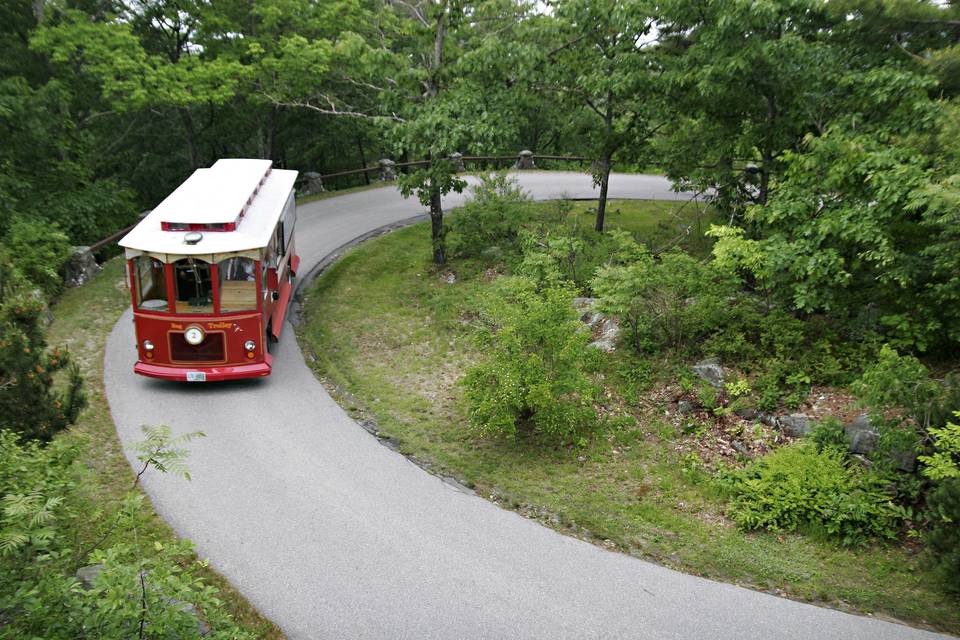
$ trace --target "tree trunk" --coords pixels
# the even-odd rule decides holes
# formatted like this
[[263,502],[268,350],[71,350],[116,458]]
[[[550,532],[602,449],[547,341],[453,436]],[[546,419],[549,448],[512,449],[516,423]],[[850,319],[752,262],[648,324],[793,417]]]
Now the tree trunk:
[[[361,135],[357,135],[356,140],[360,157],[360,161],[361,167],[366,167],[367,163],[366,159]],[[366,185],[370,185],[370,178],[368,172],[363,172],[363,178]]]
[[446,260],[445,249],[445,230],[443,222],[443,214],[440,190],[431,185],[430,198],[430,210],[433,256],[433,262],[438,265],[444,264]]
[[609,178],[611,170],[611,152],[605,151],[601,160],[601,170],[600,193],[599,197],[596,217],[595,230],[601,233],[604,231],[604,225],[609,183]]
[[614,148],[613,144],[613,123],[614,119],[613,94],[609,90],[606,99],[606,111],[603,118],[605,138],[601,161],[601,180],[600,185],[601,189],[598,203],[595,230],[601,234],[604,230],[604,222],[607,199],[612,156]]
[[185,136],[192,168],[196,169],[200,167],[200,161],[199,152],[196,142],[196,134],[191,112],[186,108],[178,108],[177,110],[181,118],[185,132]]

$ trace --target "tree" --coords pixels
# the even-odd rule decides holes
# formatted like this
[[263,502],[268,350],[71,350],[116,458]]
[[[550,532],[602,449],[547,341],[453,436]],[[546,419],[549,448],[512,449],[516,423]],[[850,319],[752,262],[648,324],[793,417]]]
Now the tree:
[[[47,351],[44,320],[47,310],[43,297],[34,293],[29,285],[11,265],[9,256],[0,254],[0,428],[11,429],[28,438],[48,440],[58,431],[74,421],[85,403],[81,377],[78,369],[70,364],[69,353],[62,347]],[[59,392],[54,390],[54,373],[66,369],[68,377],[65,391]]]
[[562,96],[568,104],[587,109],[589,113],[587,140],[597,159],[594,168],[594,181],[600,188],[595,226],[596,231],[603,232],[611,168],[614,156],[623,151],[636,157],[660,125],[657,110],[657,83],[661,69],[657,56],[656,39],[651,35],[655,24],[654,6],[643,0],[557,0],[551,4],[555,12],[556,48],[548,54],[545,71],[553,90]]
[[679,0],[665,4],[663,19],[658,23],[666,46],[675,54],[670,59],[665,82],[674,116],[658,148],[666,161],[668,174],[686,187],[702,192],[713,190],[721,207],[733,213],[742,213],[741,202],[765,204],[770,197],[771,179],[779,170],[779,158],[785,150],[796,148],[807,132],[822,131],[835,113],[835,89],[840,72],[840,53],[824,40],[833,24],[826,13],[825,4],[816,0],[787,0],[771,2],[712,0],[695,3]]

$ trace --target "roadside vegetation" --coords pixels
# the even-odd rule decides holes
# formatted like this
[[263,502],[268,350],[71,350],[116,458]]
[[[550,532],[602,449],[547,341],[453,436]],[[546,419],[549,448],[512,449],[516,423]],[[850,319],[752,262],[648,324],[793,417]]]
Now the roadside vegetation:
[[[47,308],[15,270],[4,269],[4,297],[0,306],[4,335],[0,352],[4,364],[0,400],[4,405],[0,449],[0,638],[201,638],[283,638],[278,629],[260,616],[231,586],[194,555],[189,541],[179,540],[151,508],[123,454],[103,391],[103,349],[106,338],[129,299],[124,280],[124,262],[114,259],[86,285],[64,292],[54,308],[55,318],[47,329]],[[138,452],[140,473],[189,472],[188,446],[158,425],[146,432]],[[46,343],[57,346],[52,352],[43,350]]]
[[[954,632],[960,629],[956,589],[955,484],[956,386],[942,377],[940,360],[929,365],[886,344],[879,327],[860,335],[824,316],[791,314],[762,286],[729,263],[748,259],[753,247],[719,225],[716,210],[693,202],[611,202],[607,234],[593,232],[593,203],[529,203],[501,174],[487,179],[450,221],[451,262],[440,268],[429,263],[430,246],[420,225],[391,233],[354,250],[323,274],[309,292],[301,335],[314,369],[344,405],[432,472],[456,477],[485,497],[578,537],[686,571],[835,607],[897,618]],[[879,444],[866,455],[853,452],[843,427],[865,412]],[[803,432],[763,417],[802,415],[809,421]],[[903,457],[920,454],[912,472],[901,471]]]

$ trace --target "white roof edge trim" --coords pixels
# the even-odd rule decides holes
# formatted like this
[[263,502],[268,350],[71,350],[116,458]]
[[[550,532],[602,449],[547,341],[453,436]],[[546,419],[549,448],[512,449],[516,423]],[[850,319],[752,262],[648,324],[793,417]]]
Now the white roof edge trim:
[[[270,173],[242,219],[234,231],[201,231],[203,239],[195,245],[184,244],[184,231],[162,231],[162,213],[156,209],[146,216],[138,225],[119,241],[119,245],[129,250],[137,250],[145,253],[190,256],[221,254],[256,251],[267,246],[282,215],[287,202],[293,191],[298,172],[291,170],[274,169]],[[240,161],[228,161],[225,167]]]

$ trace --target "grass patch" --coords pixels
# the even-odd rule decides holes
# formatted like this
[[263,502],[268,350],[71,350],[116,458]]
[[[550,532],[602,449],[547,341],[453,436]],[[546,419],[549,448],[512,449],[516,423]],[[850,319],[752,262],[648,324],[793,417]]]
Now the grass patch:
[[[105,341],[120,314],[126,309],[130,301],[124,279],[125,263],[121,258],[106,262],[103,270],[87,285],[65,291],[54,307],[54,320],[47,336],[50,345],[68,345],[84,376],[89,405],[82,411],[76,424],[55,437],[79,443],[83,451],[84,473],[83,482],[91,514],[113,512],[133,484],[133,473],[122,451],[105,396],[103,380],[103,357]],[[279,628],[264,618],[221,576],[207,567],[202,572],[206,582],[219,590],[223,605],[240,625],[263,639],[277,640],[284,637]],[[160,516],[154,515],[142,525],[137,541],[125,541],[139,545],[145,555],[150,553],[155,541],[163,544],[177,538]],[[79,546],[88,546],[100,535],[97,526],[77,532]]]
[[[847,549],[817,536],[740,531],[725,516],[726,498],[708,471],[682,451],[683,430],[665,417],[666,403],[651,393],[630,402],[635,421],[612,426],[584,447],[546,450],[522,443],[479,438],[468,429],[457,384],[466,368],[479,357],[470,320],[474,301],[499,270],[476,261],[455,261],[438,271],[430,263],[429,226],[420,224],[384,235],[353,250],[321,276],[308,292],[300,339],[312,355],[315,372],[355,417],[375,419],[383,435],[396,439],[402,452],[428,462],[436,473],[455,476],[483,496],[573,535],[690,573],[847,610],[884,615],[957,633],[960,629],[959,600],[946,594],[915,547],[892,545]],[[690,253],[708,254],[710,243],[701,236],[710,221],[709,213],[681,203],[613,201],[608,210],[609,227],[627,229],[654,249],[675,241]],[[605,374],[611,382],[632,376],[650,379],[633,383],[647,389],[676,363],[654,363],[653,373],[638,372],[620,350],[607,358]],[[590,228],[594,204],[574,202],[575,223]],[[535,205],[542,215],[549,218],[553,203]]]

